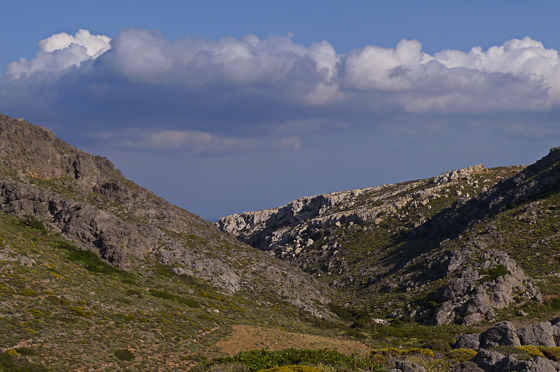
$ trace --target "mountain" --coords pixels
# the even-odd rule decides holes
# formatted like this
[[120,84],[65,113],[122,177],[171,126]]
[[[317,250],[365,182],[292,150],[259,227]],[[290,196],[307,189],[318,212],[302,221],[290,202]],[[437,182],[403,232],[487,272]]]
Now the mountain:
[[[104,345],[115,345],[124,350],[133,340],[149,340],[154,354],[170,352],[174,343],[193,344],[202,334],[223,335],[234,323],[273,324],[305,329],[317,317],[331,319],[336,316],[327,308],[332,292],[297,267],[239,242],[232,236],[222,233],[208,221],[174,205],[128,180],[105,158],[88,154],[60,140],[48,129],[0,114],[0,334],[0,350],[12,350],[31,346],[39,359],[58,370],[67,370],[83,352],[71,345],[91,344],[89,351],[99,361],[85,360],[78,363],[88,366],[121,363],[111,349],[96,350]],[[178,365],[187,365],[193,361],[184,357],[197,349],[188,348],[169,357]],[[161,361],[145,359],[145,370],[161,368]],[[173,317],[173,325],[167,325],[166,314]],[[68,351],[63,356],[53,357],[62,350]],[[103,340],[104,332],[115,339]],[[89,328],[92,332],[86,336],[82,331]]]
[[235,235],[239,240],[297,265],[338,293],[336,304],[355,311],[353,315],[367,319],[374,317],[411,317],[418,322],[431,325],[454,324],[470,325],[494,320],[512,313],[516,307],[543,304],[543,295],[555,297],[560,269],[559,254],[556,243],[559,229],[556,210],[560,180],[560,149],[555,148],[545,157],[531,166],[514,166],[488,169],[480,165],[452,171],[427,179],[301,198],[283,207],[222,217],[216,224],[221,230]]
[[[328,298],[324,289],[297,269],[259,252],[218,231],[211,223],[170,203],[128,180],[106,158],[90,155],[60,140],[48,129],[2,115],[0,119],[0,211],[20,218],[34,216],[50,230],[77,244],[81,248],[94,252],[106,261],[123,270],[140,272],[150,275],[159,263],[171,267],[178,275],[188,275],[208,281],[221,290],[231,294],[243,290],[259,293],[266,290],[283,299],[318,314],[327,315],[313,303],[328,303]],[[259,287],[253,286],[259,280]]]
[[[560,149],[555,149],[533,165],[489,168],[479,165],[444,173],[433,178],[301,198],[280,208],[223,217],[215,225],[172,204],[125,178],[107,159],[85,153],[57,138],[51,130],[0,114],[0,358],[0,371],[135,370],[183,371],[195,366],[200,370],[255,371],[267,366],[310,363],[323,371],[392,368],[399,370],[463,370],[459,363],[470,359],[485,371],[505,364],[517,370],[560,370],[560,324],[560,260],[558,210],[560,203]],[[252,349],[262,349],[230,357],[224,355]],[[292,346],[298,349],[270,352]],[[335,349],[352,356],[324,350]]]

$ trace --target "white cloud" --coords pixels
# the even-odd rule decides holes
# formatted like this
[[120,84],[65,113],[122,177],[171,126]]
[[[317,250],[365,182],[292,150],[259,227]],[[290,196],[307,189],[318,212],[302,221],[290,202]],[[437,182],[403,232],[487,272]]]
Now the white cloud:
[[123,144],[133,147],[191,149],[193,153],[224,149],[295,148],[301,147],[301,138],[338,130],[343,123],[349,129],[376,126],[380,118],[450,113],[472,116],[494,113],[555,110],[560,106],[560,58],[556,50],[547,48],[532,38],[513,39],[485,51],[476,46],[467,52],[447,50],[431,55],[423,52],[421,42],[404,39],[393,48],[366,46],[343,55],[337,54],[332,45],[325,41],[306,46],[293,42],[291,35],[281,37],[272,35],[264,40],[250,34],[238,39],[230,37],[212,40],[187,37],[171,42],[165,39],[160,32],[131,28],[123,30],[113,39],[81,30],[74,35],[60,33],[41,41],[36,56],[29,61],[23,59],[9,64],[7,74],[0,77],[0,111],[47,112],[50,119],[59,118],[73,122],[88,117],[91,123],[98,123],[99,128],[87,128],[92,131],[111,131],[116,124],[152,133]]
[[52,52],[58,50],[62,50],[74,44],[81,46],[86,48],[87,55],[90,57],[96,57],[103,53],[110,48],[110,44],[111,38],[101,35],[91,35],[88,30],[80,29],[74,36],[64,33],[55,34],[50,37],[39,42],[39,51],[46,52]]
[[394,49],[371,46],[367,46],[362,49],[354,51],[348,56],[345,67],[346,81],[350,87],[365,90],[386,90],[393,91],[413,89],[413,79],[414,73],[421,65],[424,55],[421,51],[422,46],[417,40],[402,40]]
[[560,103],[560,59],[556,50],[546,48],[539,42],[527,37],[523,39],[512,39],[499,46],[490,47],[485,53],[480,47],[473,47],[468,53],[454,50],[445,50],[432,56],[421,51],[421,44],[414,40],[402,40],[394,49],[368,46],[353,52],[347,57],[344,72],[344,86],[348,89],[357,89],[365,92],[382,91],[394,94],[394,102],[398,102],[407,110],[415,112],[420,111],[483,112],[490,110],[544,110]]
[[119,141],[120,145],[131,148],[142,149],[171,150],[179,150],[184,153],[194,155],[253,151],[272,150],[300,150],[302,147],[302,141],[296,136],[287,136],[273,139],[251,138],[237,138],[228,136],[218,135],[206,132],[183,130],[171,130],[167,131],[161,131],[147,134],[137,133],[129,134],[127,139]]
[[102,35],[91,35],[89,31],[81,29],[74,36],[64,33],[55,34],[46,39],[40,41],[38,47],[39,51],[31,61],[22,58],[18,61],[11,62],[7,67],[7,76],[14,78],[20,78],[38,71],[49,72],[56,72],[63,71],[71,67],[78,66],[83,62],[89,59],[95,59],[110,48],[110,38]]
[[122,31],[114,41],[112,54],[107,58],[117,69],[133,81],[147,82],[164,81],[168,79],[179,79],[185,83],[194,86],[222,81],[232,85],[268,84],[284,81],[302,63],[307,60],[312,63],[314,72],[322,77],[326,83],[335,78],[339,58],[331,45],[325,41],[314,44],[308,48],[292,42],[290,36],[284,37],[273,36],[261,41],[256,35],[247,35],[241,39],[227,37],[217,40],[206,40],[187,37],[170,43],[158,32],[132,28]]

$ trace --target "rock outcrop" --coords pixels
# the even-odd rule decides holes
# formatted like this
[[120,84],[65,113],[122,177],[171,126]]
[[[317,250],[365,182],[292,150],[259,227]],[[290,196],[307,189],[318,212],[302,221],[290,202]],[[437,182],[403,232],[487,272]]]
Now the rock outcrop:
[[[542,322],[517,329],[511,322],[504,321],[497,324],[482,333],[470,334],[464,334],[459,337],[454,348],[467,348],[479,351],[471,361],[473,363],[484,371],[548,371],[553,372],[560,371],[560,364],[554,361],[537,356],[526,360],[519,359],[514,355],[505,355],[496,350],[490,349],[495,347],[512,346],[512,347],[525,346],[544,346],[551,347],[560,346],[559,342],[555,341],[554,336],[554,328],[557,324],[558,319],[553,319],[552,321]],[[454,371],[464,370],[456,367]],[[476,370],[474,369],[464,369],[467,370]],[[518,351],[522,353],[522,349]],[[469,368],[473,368],[472,364]]]
[[[491,248],[500,237],[495,233],[474,237],[457,247],[456,237],[469,226],[462,221],[441,227],[444,223],[441,216],[452,216],[473,198],[488,194],[497,182],[523,168],[486,169],[483,164],[444,173],[434,178],[301,198],[279,208],[232,215],[221,219],[215,224],[220,230],[233,234],[241,241],[286,260],[295,262],[306,271],[316,275],[333,288],[342,291],[358,290],[361,298],[371,298],[373,302],[378,294],[403,292],[408,301],[422,297],[439,304],[432,309],[410,307],[389,312],[390,317],[411,316],[421,323],[439,325],[458,322],[467,325],[494,320],[495,310],[509,306],[517,295],[528,300],[541,301],[538,289],[517,262],[506,253]],[[443,284],[430,295],[423,294],[437,282]],[[350,303],[357,300],[349,298]]]
[[475,324],[485,320],[492,321],[495,316],[494,309],[501,309],[506,307],[514,301],[514,297],[518,296],[530,300],[540,301],[542,297],[530,278],[526,276],[522,269],[518,266],[516,262],[503,252],[490,250],[480,255],[479,259],[470,262],[460,259],[450,264],[456,266],[448,272],[451,274],[456,273],[458,277],[439,290],[434,297],[436,301],[442,304],[437,310],[433,318],[433,325],[447,324],[461,318],[463,325]]
[[557,336],[560,332],[560,325],[557,318],[550,321],[541,322],[517,329],[511,322],[507,321],[501,322],[481,333],[463,334],[458,337],[455,348],[466,348],[476,350],[499,346],[525,346],[529,345],[534,346],[560,347],[560,340]]
[[[430,201],[448,197],[446,189],[456,184],[461,180],[478,184],[473,175],[485,173],[483,164],[454,171],[445,173],[433,179],[424,180],[337,192],[298,199],[282,207],[252,212],[246,212],[223,217],[215,224],[220,230],[233,234],[240,240],[256,248],[266,251],[271,250],[280,255],[297,255],[296,251],[307,248],[310,232],[331,227],[339,227],[343,224],[367,224],[380,225],[387,217],[395,217],[399,211],[408,206],[428,205]],[[420,217],[416,224],[420,224],[424,221]]]
[[266,289],[282,300],[290,302],[320,316],[330,316],[328,312],[315,304],[328,303],[328,291],[298,269],[243,244],[221,232],[209,222],[168,202],[128,180],[105,158],[88,154],[60,140],[48,129],[0,114],[0,212],[22,218],[30,216],[37,218],[49,229],[72,241],[80,248],[92,251],[108,262],[125,270],[135,270],[149,275],[157,264],[167,265],[180,275],[190,275],[207,281],[220,290],[231,293],[243,290],[259,293]]

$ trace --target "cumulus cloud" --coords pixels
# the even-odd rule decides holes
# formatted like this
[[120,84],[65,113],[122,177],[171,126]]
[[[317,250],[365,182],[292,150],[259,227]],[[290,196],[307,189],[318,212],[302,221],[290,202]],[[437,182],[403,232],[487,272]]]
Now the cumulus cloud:
[[164,39],[160,32],[138,29],[128,29],[122,31],[114,41],[112,50],[107,57],[107,61],[118,71],[134,82],[158,82],[178,79],[184,83],[193,86],[218,82],[224,82],[232,85],[269,84],[286,80],[291,74],[295,74],[306,64],[326,82],[331,81],[336,75],[339,58],[331,45],[324,41],[307,48],[291,41],[291,36],[284,37],[272,36],[262,41],[256,35],[247,35],[241,39],[226,37],[219,40],[194,39],[189,37],[171,43]]
[[102,35],[91,35],[89,31],[81,29],[73,36],[66,33],[56,34],[39,42],[38,52],[32,60],[28,61],[24,58],[10,63],[7,68],[7,75],[16,78],[20,78],[38,71],[51,72],[56,72],[65,70],[71,67],[78,66],[83,62],[89,59],[95,59],[106,51],[110,49],[110,38]]
[[513,39],[485,51],[475,46],[469,51],[445,50],[431,55],[422,51],[422,44],[416,40],[402,40],[393,49],[369,45],[346,54],[338,54],[328,40],[306,46],[293,42],[291,34],[260,39],[251,33],[239,39],[230,37],[212,40],[189,37],[170,42],[159,32],[132,28],[123,30],[113,39],[81,30],[74,35],[60,33],[41,41],[36,56],[29,61],[22,59],[9,64],[6,75],[0,77],[0,111],[33,112],[70,123],[89,118],[89,131],[109,132],[117,125],[127,130],[133,128],[150,134],[120,142],[128,147],[191,149],[191,153],[202,153],[221,148],[231,151],[269,147],[276,149],[296,149],[302,147],[301,132],[310,137],[314,132],[348,130],[358,126],[362,128],[377,122],[376,117],[423,114],[458,113],[462,115],[480,115],[490,112],[546,111],[560,107],[560,59],[556,50],[547,48],[532,38]]
[[485,53],[480,47],[474,47],[468,52],[448,50],[431,55],[422,52],[420,43],[415,40],[402,40],[394,49],[369,46],[353,52],[347,57],[344,72],[344,86],[348,89],[356,89],[366,93],[382,91],[390,95],[394,102],[398,102],[408,111],[416,112],[421,111],[482,112],[492,110],[544,110],[560,103],[560,59],[556,50],[546,48],[539,42],[527,37],[521,40],[517,39],[509,40],[501,46],[490,47]]

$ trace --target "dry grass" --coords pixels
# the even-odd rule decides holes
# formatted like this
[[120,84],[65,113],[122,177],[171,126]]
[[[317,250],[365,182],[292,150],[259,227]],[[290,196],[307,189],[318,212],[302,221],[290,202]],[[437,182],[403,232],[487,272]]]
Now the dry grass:
[[246,325],[234,325],[232,333],[224,340],[219,341],[216,345],[225,353],[229,355],[235,355],[242,351],[261,349],[272,351],[276,351],[291,348],[303,348],[316,350],[325,348],[332,349],[345,354],[351,354],[369,350],[367,346],[360,342],[354,341],[335,339],[315,335],[305,334],[291,333],[278,329]]

